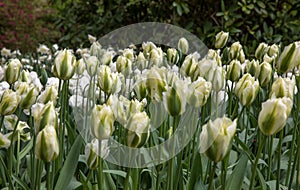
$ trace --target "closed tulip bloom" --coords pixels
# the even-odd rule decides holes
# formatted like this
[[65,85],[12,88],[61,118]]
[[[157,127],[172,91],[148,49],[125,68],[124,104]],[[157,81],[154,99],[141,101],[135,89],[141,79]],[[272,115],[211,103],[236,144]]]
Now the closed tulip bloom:
[[206,81],[206,80],[201,77],[198,78],[198,79],[189,85],[188,90],[188,96],[187,100],[189,104],[197,108],[198,108],[206,104],[207,100],[210,95],[212,87],[211,83]]
[[208,81],[210,81],[212,84],[212,89],[217,92],[218,92],[223,89],[223,88],[225,85],[225,71],[222,67],[218,66],[214,68],[210,69],[205,79]]
[[39,93],[37,88],[32,84],[29,84],[25,82],[19,82],[17,86],[16,92],[20,97],[20,104],[19,102],[20,107],[24,109],[28,109],[34,104]]
[[65,50],[67,49],[61,51],[60,50],[54,60],[53,72],[55,76],[62,80],[67,80],[71,78],[74,74],[75,73],[77,64],[76,59],[72,52],[69,50]]
[[276,63],[276,67],[278,71],[279,74],[285,73],[293,69],[300,64],[300,58],[299,60],[300,52],[300,41],[296,42],[295,42],[285,47],[283,51],[280,55],[277,62]]
[[194,81],[198,78],[200,73],[197,60],[195,56],[192,54],[190,54],[184,58],[186,59],[184,60],[180,69],[180,73],[184,76],[187,77],[191,77],[191,80]]
[[100,63],[97,57],[95,56],[88,56],[90,57],[84,58],[85,65],[86,63],[86,69],[88,73],[90,76],[94,76],[96,74],[99,63]]
[[279,77],[272,85],[270,95],[270,97],[280,98],[284,97],[291,98],[289,99],[293,100],[294,94],[295,85],[295,81],[294,77],[293,79]]
[[10,84],[12,84],[18,80],[20,73],[22,65],[20,61],[17,59],[11,59],[8,64],[6,69],[5,76],[5,80]]
[[114,130],[114,115],[112,110],[111,107],[105,104],[103,105],[96,105],[92,111],[91,130],[93,136],[99,140],[104,140],[110,138]]
[[129,76],[127,75],[131,74],[132,70],[132,61],[126,57],[124,56],[119,56],[117,59],[116,63],[116,67],[118,72],[124,74],[122,75]]
[[268,55],[272,57],[275,56],[276,58],[279,52],[279,46],[276,44],[272,44],[274,45],[271,45],[268,51]]
[[179,39],[178,44],[178,48],[183,54],[187,54],[189,49],[189,45],[188,41],[184,38],[183,37]]
[[163,92],[163,101],[165,108],[169,114],[169,115],[173,116],[177,116],[181,115],[185,112],[186,102],[186,94],[185,94],[187,90],[186,86],[185,81],[178,79],[179,80],[175,81],[173,86],[169,87],[168,87],[166,92]]
[[170,66],[175,65],[179,62],[179,55],[176,49],[174,48],[169,48],[167,51],[167,59]]
[[263,43],[260,43],[255,52],[255,57],[260,60],[262,59],[264,55],[268,52],[269,48],[268,44],[261,42]]
[[35,150],[37,158],[44,161],[44,162],[48,162],[52,161],[56,159],[59,153],[59,145],[56,131],[54,126],[50,125],[47,125],[43,130],[38,133],[36,140],[36,150]]
[[242,51],[242,47],[240,43],[241,42],[236,42],[232,44],[229,50],[229,55],[228,55],[230,60],[237,59],[239,58],[240,51]]
[[229,33],[227,32],[222,31],[220,32],[215,36],[215,41],[216,39],[215,44],[215,48],[219,49],[224,47],[226,45],[229,35]]
[[87,164],[90,169],[95,169],[97,168],[99,164],[99,159],[101,155],[102,158],[106,158],[107,157],[109,152],[108,145],[108,140],[102,140],[101,143],[101,152],[99,152],[99,142],[97,139],[93,139],[91,142],[86,145],[85,149],[85,153]]
[[102,51],[101,47],[102,48],[100,44],[98,43],[100,42],[95,41],[97,42],[93,42],[90,48],[90,54],[91,56],[95,56],[99,58],[101,54],[101,49]]
[[285,125],[288,117],[291,111],[293,104],[292,100],[288,98],[284,97],[285,98],[278,98],[270,99],[263,103],[262,104],[262,109],[259,114],[258,119],[258,124],[261,131],[264,135],[269,136],[275,134],[281,130]]
[[232,60],[229,65],[228,70],[226,74],[226,78],[232,81],[233,82],[235,82],[239,80],[243,73],[243,69],[242,66],[238,60]]
[[40,131],[44,129],[47,125],[52,125],[50,126],[57,127],[58,125],[58,115],[56,110],[55,109],[53,102],[48,102],[46,105],[38,104],[33,105],[31,109],[32,109],[32,112],[34,119],[35,132],[36,134]]
[[149,66],[154,66],[152,65],[161,66],[163,62],[163,58],[164,54],[161,48],[154,48],[156,49],[152,49],[150,53],[149,60]]
[[116,73],[112,73],[110,68],[109,67],[105,65],[101,65],[99,69],[98,78],[98,83],[97,83],[101,90],[108,94],[118,93],[121,89],[121,81],[118,74]]
[[46,104],[51,101],[52,101],[55,106],[57,101],[58,96],[58,92],[56,87],[54,86],[48,86],[50,87],[46,87],[46,89],[42,92],[41,93],[38,97],[37,100],[38,103]]
[[232,121],[232,120],[226,117],[222,117],[224,118],[218,118],[213,121],[211,120],[206,124],[202,127],[202,131],[200,135],[200,153],[205,153],[211,161],[218,162],[224,159],[224,158],[230,150],[231,149],[232,141],[236,131],[237,121],[237,120]]
[[76,73],[78,75],[82,75],[86,68],[85,62],[84,61],[82,57],[81,60],[80,58],[77,62]]
[[143,70],[147,68],[147,62],[148,62],[143,53],[141,52],[140,52],[137,57],[136,63],[139,70]]
[[257,60],[251,60],[251,62],[246,62],[245,72],[248,73],[249,73],[256,78],[258,78],[260,72],[260,68],[259,61]]
[[128,128],[127,136],[126,141],[127,139],[127,145],[130,147],[138,148],[144,145],[147,141],[149,137],[150,133],[149,131],[150,127],[150,120],[146,112],[139,112],[131,115],[126,126],[127,130]]
[[249,73],[246,73],[237,83],[235,89],[235,93],[239,100],[243,106],[247,106],[251,104],[255,99],[258,93],[259,89],[259,82],[252,77]]
[[271,64],[267,62],[263,62],[260,66],[260,73],[258,77],[258,78],[260,85],[260,86],[265,87],[268,85],[272,77],[272,68]]
[[161,68],[155,66],[151,68],[147,74],[147,77],[146,82],[148,94],[151,98],[153,100],[158,102],[162,100],[162,94],[166,89],[166,76],[165,71]]
[[0,99],[0,114],[3,115],[9,115],[13,113],[14,113],[18,106],[20,101],[20,99],[19,95],[15,92],[11,90],[8,89],[4,91],[1,98]]

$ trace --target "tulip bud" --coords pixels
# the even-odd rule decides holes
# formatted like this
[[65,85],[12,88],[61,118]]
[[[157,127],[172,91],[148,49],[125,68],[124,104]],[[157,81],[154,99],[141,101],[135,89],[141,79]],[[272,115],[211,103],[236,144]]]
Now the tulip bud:
[[249,73],[246,73],[237,83],[235,89],[235,93],[238,98],[243,106],[247,106],[251,104],[255,99],[259,91],[259,82],[252,77]]
[[231,60],[240,58],[239,57],[240,52],[242,49],[242,47],[240,43],[238,42],[236,42],[232,44],[229,50],[229,59]]
[[192,82],[198,78],[200,73],[197,61],[195,57],[191,54],[187,56],[186,56],[180,69],[180,73],[184,76],[187,77],[191,77]]
[[279,98],[286,97],[291,99],[292,101],[294,96],[295,83],[295,79],[293,78],[292,80],[288,78],[284,78],[280,77],[274,82],[273,83],[271,88],[270,97],[274,98]]
[[51,101],[52,101],[55,106],[56,104],[56,103],[58,96],[58,92],[56,87],[54,86],[48,86],[50,87],[46,87],[46,89],[42,92],[41,93],[38,97],[37,100],[38,103],[46,104]]
[[57,136],[56,131],[54,126],[48,125],[44,128],[44,129],[39,132],[36,139],[36,150],[35,150],[37,158],[46,162],[48,162],[52,161],[56,159],[59,153],[59,145]]
[[116,73],[111,73],[111,71],[109,67],[105,65],[101,65],[99,69],[98,85],[102,91],[103,90],[106,94],[118,93],[121,89],[121,81],[118,74]]
[[34,104],[39,93],[37,89],[33,84],[29,84],[25,82],[19,82],[17,85],[16,93],[20,96],[20,101],[19,106],[24,109],[28,109]]
[[101,48],[102,48],[100,44],[97,42],[93,42],[90,48],[90,54],[91,56],[95,56],[99,58],[101,54]]
[[150,124],[150,120],[146,112],[139,112],[131,115],[126,126],[127,130],[128,128],[127,137],[127,146],[135,148],[138,148],[144,145],[147,141],[149,137],[150,133],[149,134]]
[[157,48],[155,44],[151,42],[145,42],[147,43],[143,43],[142,46],[143,52],[146,58],[148,58],[150,54],[150,53],[152,50]]
[[20,73],[20,71],[22,66],[21,62],[17,59],[11,59],[8,64],[6,69],[5,76],[5,80],[10,84],[12,84],[18,80]]
[[218,67],[212,68],[210,69],[206,77],[205,77],[208,82],[209,80],[212,84],[212,89],[217,92],[218,92],[223,89],[223,88],[225,85],[225,71],[222,67],[216,66]]
[[110,65],[112,63],[112,59],[113,57],[112,52],[106,51],[105,51],[101,57],[100,62],[102,65]]
[[232,81],[233,82],[235,82],[239,80],[243,73],[243,69],[239,61],[237,60],[232,60],[229,65],[229,66],[228,70],[226,74],[226,78]]
[[14,113],[18,106],[20,101],[20,99],[19,95],[15,92],[9,89],[4,91],[1,98],[0,99],[0,114],[3,115],[9,115],[13,113]]
[[188,96],[187,100],[190,105],[195,107],[197,108],[202,106],[205,105],[210,94],[212,87],[211,83],[206,81],[206,80],[201,77],[200,76],[197,80],[190,84],[188,88],[189,88],[187,98]]
[[101,143],[101,152],[99,152],[99,142],[97,139],[93,139],[91,142],[86,145],[85,150],[85,155],[87,160],[87,164],[90,169],[92,169],[92,170],[97,168],[99,164],[99,156],[103,157],[101,158],[105,158],[107,157],[109,152],[108,145],[108,140],[102,140]]
[[0,67],[0,82],[1,82],[5,75],[5,68],[1,66]]
[[91,77],[95,75],[97,71],[97,68],[99,64],[99,60],[98,59],[96,56],[88,56],[90,57],[84,58],[84,61],[86,65],[86,69],[88,73]]
[[6,148],[6,149],[10,146],[11,142],[9,138],[5,135],[4,136],[1,132],[0,135],[0,150],[2,148]]
[[272,77],[272,66],[267,62],[263,62],[260,66],[260,73],[258,77],[258,78],[260,85],[260,86],[265,87],[268,85]]
[[261,131],[264,135],[269,136],[274,134],[280,131],[285,125],[288,117],[291,111],[293,104],[292,100],[288,98],[284,97],[285,98],[278,98],[270,99],[263,103],[262,104],[262,109],[259,114],[258,119],[258,124]]
[[185,82],[182,80],[177,80],[176,82],[175,80],[174,86],[168,87],[166,92],[163,92],[163,101],[165,108],[169,114],[169,115],[174,116],[182,115],[185,111],[186,103],[186,97],[185,93],[187,90]]
[[200,135],[200,141],[201,139],[200,148],[200,153],[205,153],[211,161],[218,162],[224,159],[227,154],[230,150],[231,149],[232,141],[236,131],[237,120],[232,121],[232,120],[226,117],[222,117],[224,118],[218,118],[213,121],[210,120],[209,122],[202,127],[202,131]]
[[88,34],[88,39],[90,42],[91,43],[97,42],[95,41],[97,40],[96,37],[92,36],[93,35]]
[[242,63],[246,62],[245,61],[245,55],[243,49],[242,49],[239,54],[238,60]]
[[268,52],[269,48],[268,44],[261,42],[263,43],[260,43],[255,52],[255,57],[260,60],[261,60],[264,55]]
[[57,127],[58,125],[58,115],[53,104],[53,102],[49,102],[45,105],[44,106],[39,104],[35,105],[32,106],[32,112],[34,119],[35,132],[36,134],[40,131],[44,129],[47,125],[52,125],[50,126]]
[[163,52],[161,48],[154,48],[156,49],[152,49],[150,53],[149,60],[149,66],[154,66],[152,65],[161,66],[163,62]]
[[268,51],[268,55],[272,57],[275,56],[276,58],[279,52],[279,46],[275,44],[274,44],[272,45],[271,45]]
[[85,62],[84,61],[82,57],[81,60],[80,58],[77,62],[77,66],[76,73],[78,75],[82,75],[86,68]]
[[206,56],[205,57],[206,59],[211,60],[215,60],[218,66],[222,66],[222,63],[221,58],[219,54],[220,54],[220,50],[216,51],[216,50],[209,49],[209,50]]
[[153,101],[158,101],[162,100],[162,94],[166,89],[166,76],[164,70],[155,66],[148,71],[146,82],[148,93]]
[[226,44],[229,36],[229,33],[227,32],[222,31],[218,33],[215,37],[216,41],[215,42],[215,48],[219,49],[223,48]]
[[176,49],[174,48],[169,48],[167,51],[167,60],[170,66],[176,65],[179,61],[179,55]]
[[143,53],[141,51],[137,57],[137,66],[139,70],[144,70],[147,66],[147,61]]
[[112,110],[111,107],[105,104],[103,105],[96,105],[92,111],[91,131],[94,137],[100,140],[108,139],[112,134],[114,130],[114,115]]
[[184,38],[183,37],[179,39],[178,44],[178,48],[183,54],[187,54],[189,49],[189,45],[188,41]]
[[260,72],[260,68],[259,61],[255,60],[250,61],[252,62],[247,62],[245,70],[246,70],[246,73],[248,73],[255,77],[256,78],[258,78]]
[[127,58],[124,56],[119,56],[117,59],[116,63],[117,71],[120,73],[125,74],[123,75],[128,76],[130,73],[131,75],[132,69],[132,64],[131,60]]
[[279,74],[285,73],[290,70],[291,70],[300,64],[300,58],[299,60],[300,54],[300,50],[299,45],[300,47],[300,41],[296,42],[295,42],[285,47],[278,60],[276,64],[276,68],[277,68]]
[[70,79],[74,75],[76,68],[77,63],[75,57],[71,51],[64,49],[66,50],[59,51],[54,61],[53,72],[55,76],[62,80],[66,80]]
[[145,98],[146,98],[148,94],[147,89],[146,78],[145,74],[141,74],[143,75],[137,75],[137,78],[135,84],[133,88],[138,100],[140,100],[140,101]]

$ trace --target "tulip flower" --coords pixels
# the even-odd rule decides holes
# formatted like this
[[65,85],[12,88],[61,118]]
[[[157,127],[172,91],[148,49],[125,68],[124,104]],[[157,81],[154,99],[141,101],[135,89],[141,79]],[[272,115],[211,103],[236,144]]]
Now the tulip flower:
[[1,98],[0,99],[0,114],[3,115],[9,115],[13,113],[14,113],[18,106],[20,101],[20,99],[19,95],[15,92],[11,90],[8,89],[4,91]]
[[235,89],[235,93],[238,98],[243,106],[247,106],[251,104],[255,99],[258,93],[259,89],[259,82],[252,77],[249,73],[246,73],[237,83]]
[[232,60],[229,65],[228,70],[226,74],[226,78],[232,81],[233,82],[235,82],[239,80],[243,73],[243,69],[239,61],[237,60]]
[[65,50],[59,51],[56,57],[55,57],[53,69],[52,69],[55,76],[62,80],[69,80],[74,74],[75,73],[77,64],[76,59],[72,52],[69,50]]
[[163,101],[165,108],[169,114],[169,115],[173,116],[177,116],[182,114],[185,112],[186,102],[186,96],[185,92],[187,91],[187,86],[183,80],[177,79],[179,80],[175,81],[173,86],[169,87],[167,87],[167,91],[162,93],[163,95]]
[[197,108],[198,107],[200,107],[206,104],[207,100],[210,95],[210,94],[212,87],[211,83],[206,81],[206,80],[201,77],[198,78],[198,79],[189,85],[188,89],[187,102],[191,105]]
[[211,161],[218,162],[224,159],[224,158],[230,150],[231,148],[232,141],[236,131],[237,121],[237,120],[232,121],[232,120],[226,117],[222,117],[224,118],[218,118],[213,121],[211,120],[206,124],[202,127],[202,131],[200,135],[200,153],[205,153]]
[[41,93],[38,97],[37,100],[38,103],[46,104],[51,101],[52,101],[55,106],[56,104],[56,103],[58,96],[58,92],[56,87],[54,86],[48,86],[50,87],[46,87],[46,89],[42,92]]
[[128,121],[127,125],[125,126],[128,130],[127,135],[127,145],[130,147],[138,148],[144,145],[148,139],[150,134],[149,132],[150,126],[150,120],[146,112],[140,112],[132,114]]
[[85,153],[87,164],[90,169],[95,169],[98,167],[99,163],[99,156],[101,156],[103,158],[107,157],[109,152],[108,145],[108,140],[102,140],[101,143],[101,152],[99,152],[99,142],[97,139],[93,139],[91,142],[86,145],[85,149]]
[[184,76],[187,77],[191,77],[191,80],[194,81],[198,78],[200,73],[196,57],[192,54],[190,54],[186,56],[184,61],[183,61],[182,65],[180,69],[180,73]]
[[294,96],[295,83],[295,79],[293,78],[292,80],[288,78],[285,78],[279,77],[272,85],[270,93],[270,97],[280,98],[285,97],[290,98],[292,101]]
[[99,140],[104,140],[109,138],[112,134],[114,130],[114,115],[112,110],[111,107],[105,104],[103,105],[96,105],[92,111],[91,130],[93,136]]
[[293,104],[292,100],[288,98],[284,97],[282,98],[276,98],[270,99],[263,103],[262,104],[262,109],[259,114],[258,119],[258,125],[261,131],[264,135],[269,136],[274,134],[280,131],[285,125],[288,117],[291,111]]
[[296,42],[295,42],[285,47],[283,51],[280,55],[277,62],[276,63],[276,67],[278,71],[279,74],[285,73],[293,69],[300,64],[300,58],[299,60],[300,52],[300,41]]
[[175,65],[179,62],[179,55],[176,49],[174,48],[169,48],[167,51],[167,60],[170,66]]
[[258,77],[258,81],[259,79],[260,86],[265,87],[268,85],[272,77],[272,66],[267,62],[263,62],[260,66],[260,73]]
[[118,72],[124,74],[125,76],[129,76],[127,75],[131,74],[132,70],[132,61],[124,56],[119,56],[117,59],[116,63],[116,67]]
[[161,101],[162,99],[162,94],[166,89],[166,76],[165,71],[161,68],[155,66],[151,68],[147,74],[146,84],[147,86],[148,94],[151,98],[152,100],[157,101]]
[[178,48],[183,54],[187,54],[189,49],[189,45],[188,41],[184,38],[183,37],[179,39],[178,44]]
[[259,62],[258,60],[251,60],[251,62],[248,62],[247,60],[246,65],[245,72],[248,73],[249,73],[257,79],[259,75],[260,71],[260,67]]
[[91,77],[95,75],[96,74],[99,63],[100,63],[97,57],[95,56],[90,56],[88,57],[83,59],[86,65],[86,69],[88,73]]
[[36,138],[36,150],[35,148],[36,156],[37,158],[46,162],[48,162],[52,161],[56,159],[59,153],[59,145],[56,131],[54,126],[51,125],[47,125],[44,129],[39,132]]
[[215,37],[215,48],[219,49],[223,48],[226,44],[229,36],[229,33],[227,32],[222,31],[218,33]]
[[260,43],[255,52],[255,57],[260,60],[262,59],[265,54],[269,51],[269,47],[268,44],[261,42],[263,43]]
[[28,109],[34,104],[39,93],[37,89],[33,84],[29,84],[25,82],[20,82],[17,84],[16,91],[19,97],[20,95],[20,104],[19,102],[20,107],[24,109]]
[[6,149],[10,146],[11,142],[9,138],[5,135],[3,135],[0,131],[0,150],[2,148],[6,148]]
[[5,76],[5,80],[10,84],[12,84],[18,80],[20,73],[22,65],[20,61],[17,59],[11,59],[8,64],[6,69]]

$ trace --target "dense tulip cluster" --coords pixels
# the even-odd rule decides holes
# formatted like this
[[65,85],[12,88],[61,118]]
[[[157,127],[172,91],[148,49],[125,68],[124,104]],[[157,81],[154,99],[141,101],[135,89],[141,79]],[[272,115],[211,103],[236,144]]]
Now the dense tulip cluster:
[[[264,170],[271,182],[273,178],[272,163],[280,160],[281,150],[274,151],[275,146],[282,147],[284,142],[289,151],[283,152],[285,157],[289,159],[285,185],[294,185],[293,179],[299,169],[300,150],[298,136],[300,95],[296,86],[300,87],[299,78],[299,42],[295,42],[283,48],[278,45],[259,44],[252,59],[247,58],[240,42],[235,42],[226,47],[230,33],[222,31],[215,36],[215,49],[210,49],[205,56],[195,52],[188,54],[191,44],[186,38],[179,38],[178,47],[161,47],[151,42],[144,42],[138,47],[132,45],[122,50],[104,49],[94,36],[88,36],[91,43],[90,48],[79,49],[75,52],[69,49],[60,50],[57,45],[51,49],[43,45],[38,48],[39,59],[34,61],[25,58],[20,59],[12,55],[2,56],[0,67],[0,136],[1,160],[3,155],[8,155],[9,177],[4,179],[0,171],[0,187],[4,186],[2,180],[14,179],[12,183],[20,185],[18,181],[32,177],[36,171],[40,178],[28,182],[33,188],[37,187],[43,175],[41,162],[45,164],[48,189],[53,183],[54,176],[65,170],[63,166],[64,161],[72,160],[66,155],[81,154],[80,161],[86,164],[87,170],[78,172],[79,179],[88,186],[91,180],[98,174],[97,184],[103,184],[103,176],[108,180],[117,180],[108,176],[113,174],[124,175],[108,168],[103,162],[113,151],[110,146],[115,141],[131,149],[148,148],[166,142],[181,128],[196,128],[196,134],[189,134],[192,140],[176,158],[172,158],[167,165],[159,166],[160,170],[150,176],[168,178],[163,180],[157,180],[157,187],[167,188],[164,181],[173,184],[174,171],[170,168],[175,167],[179,175],[188,181],[189,188],[196,183],[196,178],[190,181],[190,175],[196,175],[193,166],[198,165],[204,174],[203,164],[209,163],[205,173],[212,172],[210,177],[199,177],[199,183],[207,184],[211,189],[215,174],[221,173],[221,182],[226,183],[228,169],[240,167],[241,162],[236,161],[246,155],[249,159],[258,158],[252,162],[256,168],[259,159],[266,159],[265,163],[270,169]],[[76,136],[82,136],[87,140],[84,153],[80,147],[72,148],[72,143],[76,143]],[[20,166],[28,164],[33,171],[32,176],[22,176]],[[256,172],[249,172],[242,175],[252,175],[249,182],[245,183],[243,188],[252,187],[256,178]],[[127,188],[130,178],[135,184],[138,179],[126,177],[125,182]],[[168,175],[162,174],[165,166],[169,168]],[[125,175],[138,175],[130,170]],[[195,121],[188,117],[195,113]],[[220,172],[215,172],[220,161]],[[232,154],[237,160],[229,160]],[[272,160],[279,151],[278,159]],[[84,177],[89,169],[93,171]],[[265,150],[263,157],[259,154]],[[280,177],[280,170],[276,174]]]

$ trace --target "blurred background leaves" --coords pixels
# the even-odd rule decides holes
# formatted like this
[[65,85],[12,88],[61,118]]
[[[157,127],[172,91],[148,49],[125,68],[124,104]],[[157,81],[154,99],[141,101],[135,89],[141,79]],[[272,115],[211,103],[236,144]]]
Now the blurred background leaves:
[[285,46],[293,41],[299,40],[300,26],[300,0],[268,0],[264,1],[260,0],[239,0],[219,1],[205,0],[201,1],[195,0],[176,0],[174,1],[164,0],[159,1],[147,0],[65,0],[67,1],[57,0],[29,1],[25,0],[0,0],[0,48],[5,47],[12,49],[20,48],[23,53],[32,51],[36,47],[38,43],[50,44],[57,43],[62,47],[74,48],[79,47],[86,47],[89,43],[86,36],[90,34],[99,38],[115,29],[131,24],[141,22],[160,22],[173,24],[186,29],[199,37],[209,47],[213,47],[214,39],[216,33],[222,30],[230,32],[231,38],[229,42],[240,41],[242,45],[247,45],[245,52],[248,56],[252,56],[256,47],[260,42],[273,43],[281,43]]

